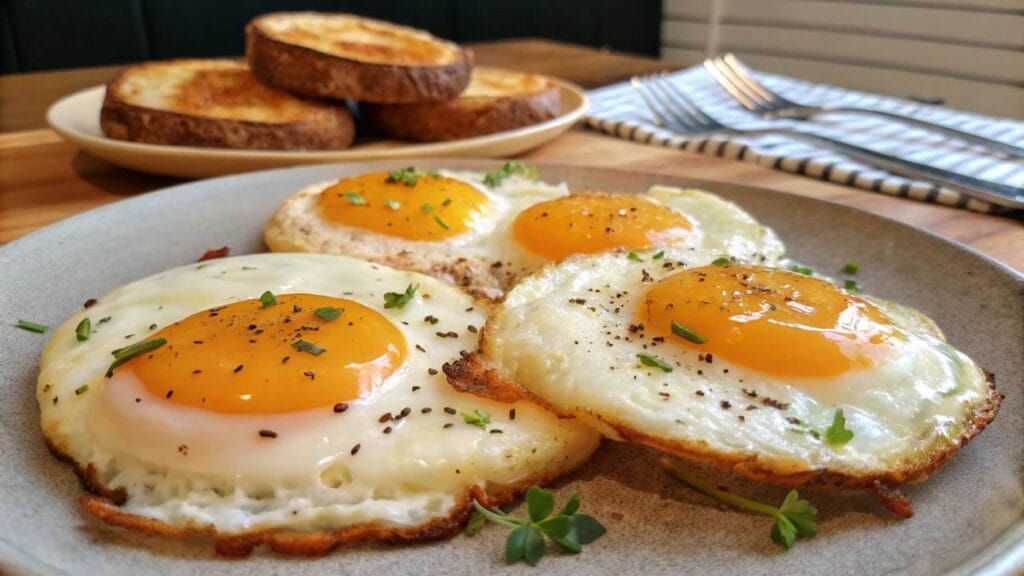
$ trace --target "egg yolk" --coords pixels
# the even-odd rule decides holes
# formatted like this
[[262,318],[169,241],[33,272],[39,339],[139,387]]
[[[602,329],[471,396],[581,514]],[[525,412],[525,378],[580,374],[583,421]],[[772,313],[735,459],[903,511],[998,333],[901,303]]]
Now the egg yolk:
[[487,208],[487,197],[470,184],[444,176],[421,173],[408,180],[391,179],[387,173],[374,173],[343,179],[321,192],[317,203],[323,217],[330,222],[411,240],[426,241],[440,241],[455,237],[471,230]]
[[687,217],[661,204],[639,196],[630,195],[575,194],[533,205],[521,212],[513,222],[513,234],[518,243],[534,254],[556,262],[575,254],[594,254],[616,249],[636,250],[654,248],[679,242],[691,233],[693,225]]
[[[402,332],[381,313],[351,300],[307,294],[278,295],[276,305],[265,306],[256,298],[198,312],[155,333],[150,338],[163,337],[168,342],[151,353],[133,358],[120,369],[130,368],[149,392],[172,403],[228,414],[269,414],[294,412],[348,402],[371,392],[403,363],[408,349]],[[330,318],[330,309],[342,312],[336,319],[325,320],[318,312]]]
[[[816,378],[827,377],[870,366],[889,352],[891,338],[900,337],[886,315],[877,307],[822,280],[783,270],[738,265],[718,266],[711,265],[672,274],[652,286],[637,313],[638,321],[644,324],[644,333],[762,372],[778,376]],[[707,340],[700,345],[672,331],[673,321]]]

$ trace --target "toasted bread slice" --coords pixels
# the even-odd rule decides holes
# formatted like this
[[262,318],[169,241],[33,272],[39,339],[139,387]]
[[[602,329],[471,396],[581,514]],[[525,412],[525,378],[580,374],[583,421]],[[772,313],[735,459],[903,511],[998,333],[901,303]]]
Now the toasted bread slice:
[[560,113],[561,99],[559,87],[545,77],[486,67],[475,67],[469,87],[456,100],[437,103],[395,105],[383,105],[367,104],[361,105],[361,111],[371,125],[387,135],[408,140],[425,141],[451,140],[483,135],[535,124],[555,117]]
[[145,143],[247,149],[336,149],[350,146],[354,136],[354,123],[348,107],[303,99],[260,83],[243,62],[217,59],[194,59],[146,63],[126,69],[108,84],[100,118],[102,130],[108,137]]
[[440,101],[455,98],[467,85],[472,67],[472,53],[452,43],[438,39],[424,31],[352,15],[301,12],[297,13],[272,13],[255,18],[246,27],[248,61],[255,74],[269,84],[309,96],[392,104]]

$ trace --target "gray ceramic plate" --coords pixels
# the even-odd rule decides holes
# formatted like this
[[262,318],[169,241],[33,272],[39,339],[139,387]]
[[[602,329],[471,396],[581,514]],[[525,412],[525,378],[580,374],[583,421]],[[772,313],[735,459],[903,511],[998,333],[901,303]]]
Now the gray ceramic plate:
[[[920,308],[938,322],[952,342],[995,374],[1006,399],[994,424],[927,483],[906,488],[918,512],[911,520],[896,521],[868,496],[809,490],[804,493],[819,507],[820,534],[785,553],[769,541],[770,519],[724,508],[664,477],[656,468],[654,452],[626,445],[605,444],[589,465],[557,488],[559,501],[578,491],[585,510],[606,522],[608,534],[577,557],[551,553],[537,569],[503,566],[504,530],[490,525],[479,536],[416,546],[347,548],[317,559],[284,558],[263,552],[241,562],[215,558],[208,542],[160,540],[110,528],[81,514],[74,504],[81,491],[70,469],[47,454],[38,430],[38,410],[34,397],[37,358],[47,337],[0,326],[0,419],[0,572],[107,574],[425,574],[457,573],[612,574],[747,574],[1016,573],[1024,566],[1024,278],[975,253],[912,228],[859,211],[803,197],[738,186],[600,169],[544,166],[540,175],[547,181],[565,180],[573,186],[641,192],[654,183],[703,187],[736,201],[780,234],[793,257],[821,270],[836,270],[853,257],[862,263],[858,279],[867,292]],[[114,204],[64,221],[0,248],[0,325],[24,318],[55,325],[86,301],[126,282],[196,259],[205,249],[229,244],[237,254],[264,250],[260,230],[273,209],[293,190],[325,178],[386,167],[393,163],[312,167],[257,173],[191,183]],[[786,491],[722,476],[715,480],[757,498],[780,502]],[[417,166],[491,169],[495,162],[419,161]]]

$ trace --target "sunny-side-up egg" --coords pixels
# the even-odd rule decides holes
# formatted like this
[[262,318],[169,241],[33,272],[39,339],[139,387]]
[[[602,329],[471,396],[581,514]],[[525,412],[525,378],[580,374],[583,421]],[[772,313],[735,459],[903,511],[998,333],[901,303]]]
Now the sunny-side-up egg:
[[575,254],[647,249],[684,250],[701,248],[747,260],[776,263],[784,249],[775,234],[737,206],[705,191],[656,186],[644,194],[615,194],[570,190],[564,185],[551,185],[531,178],[532,172],[519,163],[510,165],[521,169],[494,173],[455,172],[425,173],[412,169],[361,175],[309,186],[294,194],[280,207],[266,227],[265,239],[275,252],[316,252],[348,255],[440,277],[485,297],[498,298],[516,279],[543,266]]
[[476,345],[489,306],[436,279],[344,257],[307,254],[264,254],[222,259],[173,269],[118,288],[68,319],[54,333],[43,354],[37,392],[45,438],[54,449],[74,461],[86,487],[98,496],[85,500],[85,509],[110,523],[174,536],[194,531],[214,533],[221,553],[243,554],[262,542],[284,552],[318,553],[353,539],[426,539],[452,534],[471,511],[471,498],[502,503],[534,483],[544,483],[583,464],[599,444],[600,435],[572,419],[559,419],[529,400],[499,401],[453,390],[439,368]]
[[890,302],[850,293],[826,281],[785,270],[728,262],[705,253],[694,252],[656,266],[647,252],[635,263],[619,253],[574,258],[549,267],[519,282],[496,309],[484,330],[482,353],[462,359],[449,373],[455,378],[493,368],[497,377],[525,387],[559,413],[587,418],[612,438],[646,444],[682,456],[719,465],[757,479],[792,485],[815,483],[854,488],[922,479],[993,419],[1001,397],[983,369],[947,343],[933,322],[916,310]]

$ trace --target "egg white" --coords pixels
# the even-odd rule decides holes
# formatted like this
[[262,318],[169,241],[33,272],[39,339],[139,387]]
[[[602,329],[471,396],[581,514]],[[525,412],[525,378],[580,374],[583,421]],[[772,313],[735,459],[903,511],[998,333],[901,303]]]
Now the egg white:
[[[470,184],[487,197],[488,207],[475,222],[472,230],[446,241],[415,241],[336,224],[323,219],[317,204],[319,194],[334,183],[326,182],[306,187],[289,198],[278,210],[267,225],[265,236],[270,249],[277,252],[314,252],[348,255],[432,275],[464,287],[477,294],[495,299],[520,278],[548,264],[547,260],[521,246],[513,235],[515,217],[529,206],[569,195],[570,191],[565,183],[554,185],[517,175],[506,178],[496,187],[484,183],[485,174],[471,171],[459,172],[441,170],[441,174]],[[708,192],[655,185],[643,196],[685,214],[694,225],[693,232],[671,249],[701,248],[742,259],[771,263],[777,262],[784,254],[784,246],[771,229],[761,224],[735,204]]]
[[[384,527],[411,527],[448,514],[474,485],[488,490],[555,477],[582,464],[597,447],[600,435],[572,420],[560,420],[528,400],[508,405],[453,390],[439,371],[442,364],[477,346],[478,335],[467,329],[484,325],[486,305],[435,279],[343,257],[306,254],[263,254],[222,259],[173,269],[116,289],[54,330],[42,357],[37,391],[44,433],[51,444],[82,466],[93,465],[98,480],[110,489],[124,489],[129,497],[120,510],[178,527],[212,527],[225,534],[277,528],[301,531],[334,530],[369,523]],[[243,299],[256,298],[267,289],[277,294],[310,293],[353,299],[390,317],[408,338],[408,360],[375,393],[349,402],[349,410],[337,415],[331,407],[273,416],[219,414],[173,404],[147,394],[132,378],[130,370],[117,370],[114,381],[103,378],[112,359],[111,351],[196,312]],[[384,292],[402,292],[409,283],[419,285],[416,299],[401,309],[383,309]],[[484,429],[466,423],[460,413],[478,409],[490,413],[493,421]],[[87,316],[95,329],[88,341],[77,342],[74,327]],[[411,407],[409,416],[381,424],[382,413],[398,414]],[[256,434],[257,429],[273,429],[280,435],[271,441]],[[457,332],[458,337],[438,338],[436,331]],[[429,314],[439,319],[435,325],[423,320]]]
[[[506,295],[485,328],[483,356],[505,378],[526,387],[558,412],[587,417],[611,438],[637,440],[683,455],[759,472],[759,476],[792,481],[826,472],[852,478],[908,479],[913,470],[923,469],[933,456],[956,444],[992,395],[984,373],[971,359],[945,342],[932,322],[914,309],[871,298],[907,338],[893,341],[894,352],[886,361],[832,378],[795,381],[744,368],[715,355],[707,362],[698,348],[639,338],[628,330],[652,283],[685,267],[708,265],[718,254],[691,250],[670,256],[675,263],[652,267],[648,252],[643,263],[630,262],[619,253],[573,258],[526,278]],[[839,448],[829,447],[819,437],[832,423],[837,409],[844,409],[847,428],[855,432],[852,441]],[[675,368],[671,373],[641,364],[639,353],[655,354]]]

